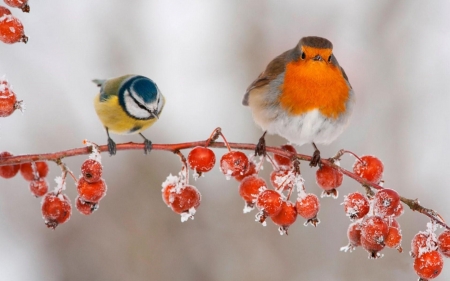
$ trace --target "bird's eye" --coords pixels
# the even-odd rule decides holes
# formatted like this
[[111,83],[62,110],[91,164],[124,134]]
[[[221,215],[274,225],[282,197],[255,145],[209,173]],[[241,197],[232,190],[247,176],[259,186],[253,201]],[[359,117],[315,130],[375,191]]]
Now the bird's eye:
[[301,58],[303,61],[306,57],[305,53],[303,51],[301,54]]
[[332,58],[332,56],[331,54],[328,58],[328,62],[330,63]]

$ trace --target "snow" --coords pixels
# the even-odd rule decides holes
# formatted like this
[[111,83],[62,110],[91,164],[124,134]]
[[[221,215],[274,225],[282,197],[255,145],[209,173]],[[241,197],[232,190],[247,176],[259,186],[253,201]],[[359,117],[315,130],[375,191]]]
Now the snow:
[[246,201],[245,204],[243,211],[244,214],[251,212],[254,208],[254,204],[248,204]]
[[194,220],[194,216],[196,212],[196,209],[193,207],[189,209],[188,212],[184,212],[180,214],[181,216],[181,222],[185,222],[189,220],[189,218],[193,220]]

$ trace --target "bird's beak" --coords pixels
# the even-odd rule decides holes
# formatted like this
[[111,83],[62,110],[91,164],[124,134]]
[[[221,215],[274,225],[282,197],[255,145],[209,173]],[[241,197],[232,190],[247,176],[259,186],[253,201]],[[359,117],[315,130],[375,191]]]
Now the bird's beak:
[[315,60],[313,61],[321,61],[324,59],[319,55],[317,55],[311,59]]
[[158,112],[159,111],[155,110],[151,112],[152,116],[156,118],[157,119],[159,119]]

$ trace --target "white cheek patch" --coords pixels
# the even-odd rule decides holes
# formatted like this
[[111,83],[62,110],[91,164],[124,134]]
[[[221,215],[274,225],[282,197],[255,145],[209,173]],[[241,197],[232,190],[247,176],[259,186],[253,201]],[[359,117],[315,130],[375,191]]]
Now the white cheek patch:
[[[149,111],[140,107],[138,106],[140,105],[135,102],[134,97],[139,103],[140,101],[141,103],[142,99],[137,99],[135,95],[132,98],[128,90],[124,92],[124,96],[125,106],[126,110],[130,115],[140,119],[147,119],[151,117],[152,117]],[[142,102],[143,106],[145,104]]]

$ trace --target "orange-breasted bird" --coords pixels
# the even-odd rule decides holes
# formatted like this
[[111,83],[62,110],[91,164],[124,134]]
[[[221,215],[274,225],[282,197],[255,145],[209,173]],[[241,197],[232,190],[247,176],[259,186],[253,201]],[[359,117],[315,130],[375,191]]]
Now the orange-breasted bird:
[[277,134],[285,138],[290,142],[299,146],[308,143],[312,143],[315,149],[311,165],[316,166],[320,160],[320,153],[315,144],[329,144],[341,134],[348,123],[355,100],[354,93],[344,70],[339,64],[333,52],[333,45],[329,40],[319,37],[312,36],[302,38],[296,46],[273,59],[255,81],[248,87],[243,100],[242,104],[251,108],[255,122],[265,131],[257,147],[264,147],[264,136],[266,132],[270,134]]

